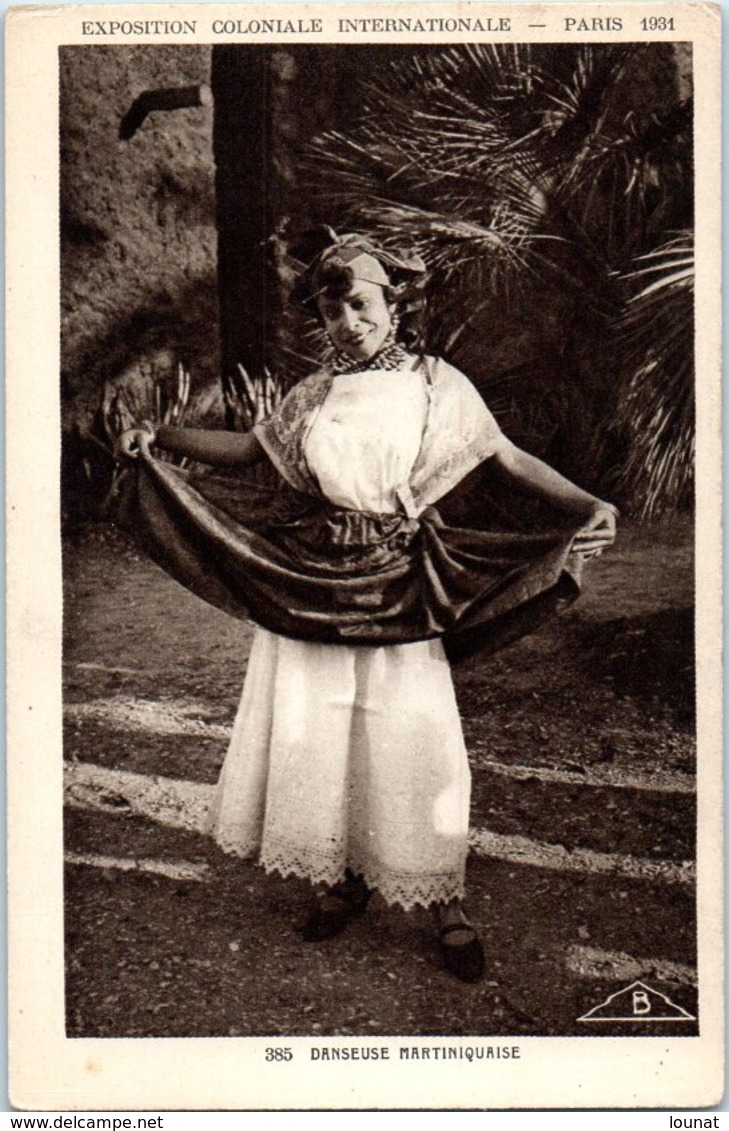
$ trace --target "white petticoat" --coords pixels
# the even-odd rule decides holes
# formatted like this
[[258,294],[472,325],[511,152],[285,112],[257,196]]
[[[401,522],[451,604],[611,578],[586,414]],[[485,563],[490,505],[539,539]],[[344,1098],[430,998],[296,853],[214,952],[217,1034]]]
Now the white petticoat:
[[[259,860],[264,868],[329,884],[342,880],[346,867],[360,875],[388,901],[408,908],[463,897],[470,794],[470,772],[448,663],[439,640],[373,648],[309,643],[282,637],[258,628],[254,638],[242,698],[210,814],[210,829],[223,850]],[[376,372],[338,375],[308,441],[306,459],[333,496],[337,464],[342,468],[337,503],[384,512],[397,506],[397,493],[417,454],[426,406],[418,374]]]
[[296,641],[257,629],[244,690],[211,813],[214,836],[224,850],[258,859],[266,869],[304,877],[314,882],[333,883],[343,878],[345,866],[360,874],[389,901],[408,907],[462,896],[468,826],[470,776],[449,669],[439,641],[374,648],[321,645]]

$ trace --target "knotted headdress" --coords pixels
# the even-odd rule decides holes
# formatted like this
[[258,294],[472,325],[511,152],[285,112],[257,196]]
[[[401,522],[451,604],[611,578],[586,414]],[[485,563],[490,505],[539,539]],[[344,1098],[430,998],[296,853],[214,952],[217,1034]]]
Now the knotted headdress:
[[302,302],[310,301],[323,291],[318,281],[322,268],[329,266],[349,267],[355,279],[378,284],[384,287],[400,283],[411,283],[424,276],[426,269],[424,262],[418,255],[378,247],[363,236],[356,233],[337,234],[332,228],[322,225],[305,234],[300,242],[286,258],[286,264],[297,278],[291,296]]

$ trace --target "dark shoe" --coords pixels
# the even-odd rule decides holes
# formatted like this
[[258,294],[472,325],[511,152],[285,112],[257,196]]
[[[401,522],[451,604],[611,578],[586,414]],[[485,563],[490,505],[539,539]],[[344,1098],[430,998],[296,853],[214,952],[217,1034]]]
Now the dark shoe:
[[321,941],[334,937],[343,932],[351,920],[360,917],[365,913],[371,893],[361,881],[353,884],[348,882],[318,897],[314,908],[302,929],[303,940],[312,942]]
[[[473,983],[481,979],[485,970],[485,957],[482,945],[473,927],[465,922],[447,924],[440,931],[440,950],[446,969],[461,981]],[[466,933],[469,937],[464,941],[448,940],[457,932]]]

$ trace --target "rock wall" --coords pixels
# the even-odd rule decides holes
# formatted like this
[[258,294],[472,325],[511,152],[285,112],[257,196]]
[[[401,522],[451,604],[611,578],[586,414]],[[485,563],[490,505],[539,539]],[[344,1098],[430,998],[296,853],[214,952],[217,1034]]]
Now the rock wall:
[[120,387],[131,407],[154,409],[154,387],[159,384],[162,402],[176,395],[178,365],[183,365],[193,379],[188,415],[220,415],[217,281],[217,246],[211,104],[154,111],[129,126],[130,138],[120,138],[120,126],[140,95],[149,90],[207,87],[210,76],[210,48],[203,46],[63,47],[60,52],[61,273],[62,395],[64,415],[67,506],[84,509],[82,496],[98,491],[99,469],[88,464],[102,457],[97,446],[95,456],[83,439],[89,428],[103,438],[101,405],[112,405]]

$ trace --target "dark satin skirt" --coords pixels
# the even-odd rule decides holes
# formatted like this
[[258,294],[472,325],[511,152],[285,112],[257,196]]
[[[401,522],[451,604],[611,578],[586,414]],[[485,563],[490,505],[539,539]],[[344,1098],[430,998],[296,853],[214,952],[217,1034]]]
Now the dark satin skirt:
[[580,558],[569,551],[579,525],[524,493],[514,493],[494,475],[487,460],[433,507],[428,507],[418,518],[347,510],[300,493],[284,484],[276,488],[261,487],[231,473],[192,475],[152,458],[140,458],[129,472],[121,492],[119,522],[166,572],[201,598],[235,616],[248,619],[284,636],[323,643],[377,646],[441,637],[452,662],[480,651],[490,652],[534,629],[543,619],[579,595]]

